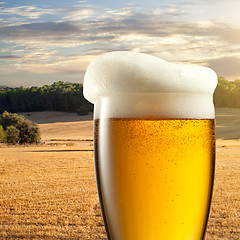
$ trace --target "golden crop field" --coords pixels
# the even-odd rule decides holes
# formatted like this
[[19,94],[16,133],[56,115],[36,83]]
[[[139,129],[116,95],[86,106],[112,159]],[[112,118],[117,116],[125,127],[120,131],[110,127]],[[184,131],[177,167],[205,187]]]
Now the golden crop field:
[[[98,201],[94,169],[92,138],[92,125],[91,116],[82,118],[68,113],[34,113],[29,118],[39,123],[44,145],[34,146],[0,146],[0,239],[88,239],[95,240],[106,239]],[[217,109],[217,145],[216,170],[214,190],[211,210],[206,237],[207,240],[224,239],[240,239],[240,194],[239,190],[240,182],[240,137],[240,110],[232,109]]]

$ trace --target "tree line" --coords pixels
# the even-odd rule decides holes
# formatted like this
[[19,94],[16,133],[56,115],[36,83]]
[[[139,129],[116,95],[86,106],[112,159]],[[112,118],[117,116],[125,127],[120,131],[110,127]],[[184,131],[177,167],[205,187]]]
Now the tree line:
[[222,77],[221,76],[218,80],[218,84],[214,94],[214,101],[215,107],[223,107],[240,108],[240,80],[230,81],[227,80]]
[[83,85],[78,83],[72,83],[59,81],[54,83],[51,85],[46,85],[42,87],[32,87],[26,88],[22,87],[14,88],[8,88],[4,87],[0,88],[0,113],[7,111],[12,113],[21,112],[44,111],[57,111],[76,112],[80,115],[88,114],[88,112],[93,111],[93,105],[86,100],[83,96]]
[[[0,87],[0,113],[7,111],[12,113],[21,112],[44,111],[57,111],[76,112],[80,115],[85,115],[89,112],[93,111],[93,105],[86,100],[83,96],[83,85],[78,83],[72,83],[59,81],[54,83],[51,85],[46,85],[42,87],[33,87],[25,88],[21,87],[17,88]],[[214,94],[214,101],[215,107],[233,107],[240,108],[240,80],[236,80],[232,82],[220,77],[217,87]]]

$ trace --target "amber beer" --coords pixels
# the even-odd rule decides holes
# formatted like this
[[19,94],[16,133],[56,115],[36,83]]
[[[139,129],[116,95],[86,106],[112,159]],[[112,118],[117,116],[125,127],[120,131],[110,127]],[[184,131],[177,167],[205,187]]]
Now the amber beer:
[[104,222],[109,240],[181,240],[203,240],[208,218],[213,184],[215,151],[214,119],[157,119],[105,118],[95,120],[95,164],[98,190]]

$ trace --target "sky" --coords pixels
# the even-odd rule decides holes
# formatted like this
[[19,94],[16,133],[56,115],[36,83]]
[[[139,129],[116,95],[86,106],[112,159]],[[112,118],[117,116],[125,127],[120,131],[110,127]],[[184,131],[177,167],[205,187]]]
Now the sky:
[[234,0],[147,0],[135,0],[131,1],[125,0],[88,0],[84,1],[70,0],[10,0],[0,1],[0,85],[17,86],[25,86],[24,87],[49,85],[57,81],[65,81],[83,83],[84,74],[89,63],[98,56],[111,51],[120,51],[125,50],[150,54],[172,62],[208,66],[215,70],[218,75],[230,80],[240,79],[240,0]]

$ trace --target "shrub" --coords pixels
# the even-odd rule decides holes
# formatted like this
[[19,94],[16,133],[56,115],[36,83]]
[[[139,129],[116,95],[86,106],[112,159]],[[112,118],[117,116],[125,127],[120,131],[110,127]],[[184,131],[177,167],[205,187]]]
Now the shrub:
[[24,120],[26,121],[22,122],[20,129],[20,143],[39,143],[40,141],[40,136],[39,129],[36,123],[34,123],[28,120]]
[[83,106],[82,105],[79,109],[78,107],[77,114],[81,116],[84,115],[88,115],[89,111],[87,107]]
[[7,143],[11,143],[14,144],[18,143],[20,139],[19,134],[20,132],[15,126],[11,125],[12,126],[8,126],[6,129],[6,139]]
[[40,141],[40,134],[39,129],[36,123],[30,121],[25,119],[25,117],[20,115],[9,113],[6,111],[1,115],[0,122],[0,123],[3,127],[5,129],[7,141],[8,143],[12,143],[14,144],[18,142],[19,143],[39,143]]
[[20,115],[15,114],[17,113],[11,114],[13,113],[9,113],[6,111],[4,111],[1,116],[0,123],[6,131],[6,129],[7,127],[12,125],[16,127],[17,128],[19,128],[24,121],[25,121],[25,117]]
[[6,134],[4,130],[2,125],[0,125],[0,143],[2,143],[6,142]]

